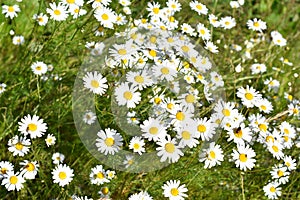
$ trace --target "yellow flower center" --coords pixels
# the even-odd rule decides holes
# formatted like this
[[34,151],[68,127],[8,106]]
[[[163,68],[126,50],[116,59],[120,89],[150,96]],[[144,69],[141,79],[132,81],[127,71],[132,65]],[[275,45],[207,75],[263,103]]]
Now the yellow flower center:
[[225,25],[230,25],[230,23],[231,22],[227,21],[226,20]]
[[185,118],[185,116],[183,112],[180,111],[176,113],[176,119],[180,121],[183,121]]
[[206,131],[206,126],[202,124],[198,125],[197,128],[198,132],[203,133]]
[[60,10],[56,10],[58,9],[54,10],[54,14],[57,15],[61,15],[61,14]]
[[136,142],[133,146],[133,148],[137,150],[138,149],[140,148],[140,145],[137,143]]
[[289,137],[287,136],[283,136],[285,142],[288,142],[289,141]]
[[284,129],[284,133],[287,134],[289,134],[289,130],[288,129]]
[[289,167],[292,165],[288,162],[285,162],[285,164],[288,168]]
[[174,104],[170,103],[168,103],[167,106],[168,109],[172,110],[174,108]]
[[280,177],[284,175],[284,172],[280,170],[278,170],[277,175]]
[[18,181],[18,177],[16,176],[11,176],[9,180],[10,182],[10,184],[16,184]]
[[126,55],[127,53],[126,49],[119,49],[118,52],[118,54],[122,55]]
[[139,83],[144,83],[144,78],[141,76],[135,76],[134,80]]
[[158,132],[158,128],[156,127],[152,127],[149,129],[149,133],[153,135],[156,135]]
[[211,160],[216,158],[216,155],[214,151],[210,151],[209,154],[209,158],[207,159]]
[[274,137],[270,135],[266,137],[266,142],[274,142]]
[[99,179],[103,179],[105,177],[103,173],[102,172],[98,172],[100,173],[97,173],[97,178]]
[[173,153],[175,150],[175,145],[172,143],[167,143],[166,142],[165,147],[166,152],[171,153]]
[[245,96],[246,99],[248,100],[252,100],[254,96],[252,96],[254,95],[250,93],[246,93]]
[[108,137],[110,138],[106,138],[105,141],[104,141],[107,146],[110,147],[114,145],[114,138]]
[[171,37],[170,37],[166,40],[170,43],[173,43],[174,41],[175,40]]
[[108,20],[109,18],[109,16],[108,15],[104,13],[105,14],[101,14],[103,15],[101,16],[103,20]]
[[91,86],[94,88],[98,88],[100,86],[98,81],[96,80],[92,80],[91,82]]
[[156,51],[151,49],[149,52],[149,53],[152,57],[156,57],[157,54]]
[[110,192],[109,191],[108,187],[105,187],[101,189],[102,194],[106,195]]
[[190,132],[188,131],[182,131],[182,138],[186,140],[189,140],[191,136]]
[[77,8],[75,9],[74,10],[75,13],[79,13],[79,9]]
[[268,127],[267,126],[266,124],[259,124],[258,126],[261,131],[266,132]]
[[171,191],[172,196],[178,196],[179,194],[179,190],[176,188],[172,188]]
[[204,35],[206,33],[204,29],[201,29],[200,32],[201,35]]
[[66,3],[73,4],[75,3],[75,0],[65,0],[68,2]]
[[245,154],[240,154],[239,159],[241,162],[246,162],[247,160],[247,155]]
[[36,131],[37,130],[37,126],[38,125],[32,123],[28,124],[27,130],[32,131]]
[[21,150],[23,149],[23,144],[19,142],[15,145],[15,148],[20,151]]
[[127,91],[123,93],[123,97],[127,100],[131,100],[133,96],[133,94],[129,91]]
[[238,130],[236,130],[234,134],[237,138],[242,138],[243,134],[242,130],[240,129]]
[[188,52],[189,51],[189,47],[185,45],[181,47],[182,51],[184,52]]
[[156,14],[158,14],[160,10],[159,8],[153,8],[153,12]]
[[34,171],[35,169],[35,168],[34,164],[30,163],[29,162],[26,166],[27,171]]
[[63,180],[66,179],[67,175],[65,172],[59,172],[58,177],[59,175],[59,178]]
[[230,112],[229,109],[223,109],[222,112],[224,116],[230,116]]
[[199,10],[202,10],[203,7],[199,4],[197,6],[196,4],[196,8]]
[[161,73],[165,75],[169,74],[169,69],[167,67],[163,67],[162,69],[161,67]]
[[273,187],[270,187],[270,192],[274,193],[276,191],[275,187],[271,186]]
[[192,94],[188,94],[185,98],[185,101],[188,103],[194,103],[195,99],[195,98]]
[[276,152],[279,152],[279,148],[277,146],[273,145],[272,148],[274,151],[274,152],[278,153]]
[[265,105],[261,105],[260,108],[265,111],[266,109],[267,111],[267,107]]
[[156,43],[157,39],[155,36],[151,36],[150,39],[151,44],[152,43]]
[[258,22],[254,22],[253,24],[255,27],[259,27],[259,23]]
[[1,174],[6,174],[7,170],[7,168],[3,168],[5,167],[1,168],[0,172],[1,170]]
[[13,6],[9,6],[8,8],[8,12],[14,12],[14,10]]

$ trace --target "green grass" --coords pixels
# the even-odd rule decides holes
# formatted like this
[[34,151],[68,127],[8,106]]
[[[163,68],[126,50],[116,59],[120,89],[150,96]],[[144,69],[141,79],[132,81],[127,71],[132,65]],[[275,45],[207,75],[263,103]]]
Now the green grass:
[[[7,89],[0,97],[0,160],[7,160],[11,162],[19,169],[19,162],[25,159],[38,161],[40,168],[36,180],[27,180],[23,190],[16,192],[7,192],[4,186],[0,186],[0,199],[33,199],[50,198],[66,199],[75,194],[98,198],[98,192],[102,186],[92,185],[89,180],[90,169],[101,162],[96,159],[90,154],[82,143],[75,128],[72,113],[72,94],[75,78],[87,52],[84,46],[86,41],[102,41],[119,31],[124,30],[125,26],[106,31],[104,37],[95,37],[93,31],[98,24],[92,15],[91,6],[86,6],[89,11],[87,15],[76,20],[68,18],[66,22],[61,23],[50,20],[46,27],[38,27],[32,20],[33,13],[44,12],[50,1],[46,1],[24,1],[19,4],[22,11],[16,19],[10,20],[0,14],[0,82],[7,83]],[[238,26],[230,30],[212,29],[214,42],[220,38],[219,53],[211,56],[225,80],[226,98],[234,102],[236,89],[241,86],[245,86],[251,80],[255,88],[266,92],[270,97],[277,96],[277,99],[273,102],[274,110],[273,116],[285,110],[287,102],[283,99],[284,92],[289,92],[295,97],[300,97],[300,79],[291,78],[295,72],[299,73],[300,29],[299,17],[300,11],[300,4],[295,1],[266,0],[262,1],[248,1],[241,9],[232,10],[229,5],[229,1],[212,1],[201,1],[218,16],[230,15],[236,18]],[[189,199],[266,199],[262,189],[271,177],[269,172],[272,166],[278,162],[271,158],[271,154],[263,151],[261,145],[255,145],[254,149],[258,154],[256,158],[260,164],[250,171],[242,172],[231,162],[225,161],[222,165],[206,170],[198,160],[198,152],[199,148],[189,152],[177,163],[157,171],[137,174],[117,171],[117,178],[106,185],[110,188],[112,199],[122,200],[134,193],[145,189],[156,199],[163,199],[161,186],[167,181],[173,179],[180,179],[188,188]],[[223,48],[224,45],[238,44],[242,46],[245,40],[253,37],[255,33],[245,28],[247,20],[256,17],[267,22],[269,34],[272,30],[278,30],[288,41],[287,47],[281,48],[275,46],[271,48],[265,41],[254,48],[252,56],[259,62],[265,63],[268,68],[267,76],[279,80],[281,84],[278,94],[267,92],[261,77],[251,75],[249,68],[255,62],[251,59],[242,64],[244,71],[239,74],[234,73],[234,68],[237,64],[242,62],[241,57],[244,51],[237,53]],[[52,147],[47,148],[43,138],[33,140],[30,153],[23,157],[14,157],[7,149],[7,141],[18,133],[18,121],[28,114],[36,114],[43,118],[49,128],[47,132],[56,135],[57,143]],[[61,152],[66,156],[65,161],[74,171],[75,176],[71,184],[64,188],[52,183],[51,170],[55,167],[50,156],[56,152]],[[43,81],[32,73],[29,65],[38,60],[54,66],[53,73],[63,78],[59,81],[51,79]],[[282,193],[282,199],[300,199],[299,184],[300,175],[295,170],[291,175],[289,183],[283,186]],[[205,17],[197,15],[189,9],[188,1],[181,1],[184,12],[177,13],[175,16],[181,23],[185,22],[194,25],[200,22],[208,26],[208,21]],[[132,0],[132,19],[148,16],[145,7],[148,1]],[[25,43],[21,46],[14,46],[11,41],[13,37],[8,34],[11,29],[25,37]],[[230,154],[234,144],[226,142],[225,134],[219,140],[226,155]],[[284,57],[295,63],[293,67],[285,66],[279,61],[279,57]],[[297,158],[300,153],[299,149],[290,149],[288,154]],[[290,121],[300,128],[299,119],[283,118]],[[274,66],[283,69],[286,73],[278,73],[272,70]],[[121,11],[121,6],[116,3],[111,3],[117,12]],[[114,121],[104,120],[103,124],[107,126]],[[9,4],[16,1],[4,1],[2,3]],[[289,90],[288,82],[292,82],[291,90]],[[105,109],[101,106],[97,110]],[[110,169],[107,165],[104,169]]]

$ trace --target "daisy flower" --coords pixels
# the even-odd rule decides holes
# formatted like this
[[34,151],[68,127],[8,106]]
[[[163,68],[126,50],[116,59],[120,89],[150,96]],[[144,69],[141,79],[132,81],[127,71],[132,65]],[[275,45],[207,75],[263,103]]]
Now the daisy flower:
[[156,77],[160,80],[164,80],[170,81],[174,80],[174,79],[177,75],[176,66],[175,66],[167,60],[164,60],[161,64],[157,63],[153,66],[153,71],[152,71],[155,77]]
[[132,83],[131,87],[135,87],[137,86],[139,90],[142,90],[147,87],[152,85],[153,83],[152,79],[151,78],[146,71],[147,70],[143,70],[140,72],[133,72],[131,71],[126,74],[126,78],[129,83]]
[[186,93],[181,94],[178,98],[179,101],[180,99],[180,104],[184,107],[188,109],[188,111],[193,112],[194,112],[194,109],[197,104],[199,100],[199,95],[198,97],[199,91],[197,90],[193,90],[195,91],[191,91]]
[[130,0],[120,0],[118,1],[120,5],[121,4],[123,6],[130,6],[131,4]]
[[199,15],[204,14],[202,15],[207,15],[208,11],[207,7],[205,7],[207,6],[203,4],[198,2],[199,1],[191,1],[193,2],[189,2],[191,3],[189,4],[192,10],[196,11],[198,14]]
[[104,95],[108,87],[107,83],[107,79],[106,78],[101,75],[103,74],[101,74],[96,71],[92,72],[87,72],[87,73],[83,78],[84,83],[84,87],[88,89],[95,94]]
[[71,8],[74,7],[83,6],[84,2],[84,0],[63,0],[61,1],[62,3],[63,4],[67,7]]
[[149,15],[150,16],[155,17],[159,17],[161,13],[160,4],[157,2],[148,2],[146,10],[150,12]]
[[257,63],[253,64],[252,63],[251,68],[252,74],[257,74],[266,72],[267,69],[265,64]]
[[113,58],[117,61],[124,61],[132,59],[132,55],[136,54],[137,48],[134,43],[133,45],[133,40],[130,39],[124,43],[120,44],[114,44],[109,50],[109,52],[110,56],[115,57]]
[[203,25],[205,24],[199,23],[197,26],[197,31],[199,35],[199,37],[200,37],[204,40],[210,40],[211,36],[210,31]]
[[111,180],[116,177],[116,172],[115,171],[107,170],[106,173],[108,179]]
[[99,165],[95,166],[95,167],[91,169],[90,178],[92,184],[101,185],[105,183],[106,183],[110,182],[107,177],[107,175],[102,165]]
[[151,200],[154,198],[152,197],[145,191],[141,191],[140,193],[136,193],[129,196],[128,200]]
[[114,22],[115,24],[117,20],[117,17],[115,13],[111,8],[104,7],[100,8],[100,7],[96,9],[94,15],[95,17],[101,25],[107,28],[112,29],[113,29]]
[[211,81],[214,85],[214,86],[218,87],[222,87],[224,86],[224,82],[222,76],[216,72],[214,71],[210,73]]
[[239,127],[235,127],[231,129],[228,133],[229,137],[227,140],[228,141],[232,141],[232,140],[238,145],[243,145],[245,141],[249,143],[251,142],[252,137],[252,133],[249,127],[245,127],[245,125],[243,122]]
[[271,34],[272,40],[275,45],[282,46],[286,46],[287,43],[285,38],[283,38],[281,34],[277,31],[272,31]]
[[29,145],[31,145],[30,139],[28,139],[24,137],[20,137],[20,139],[18,135],[16,135],[8,141],[8,146],[9,146],[8,150],[13,153],[13,156],[19,155],[17,156],[23,156],[29,152]]
[[130,155],[125,155],[125,159],[124,159],[123,163],[125,166],[125,168],[127,168],[131,167],[134,163],[135,161],[134,156]]
[[286,184],[289,180],[289,176],[290,172],[286,171],[288,170],[287,167],[282,164],[278,164],[280,165],[275,165],[270,172],[272,176],[272,179],[276,179],[277,182],[281,184]]
[[96,121],[97,117],[95,113],[91,111],[86,111],[84,115],[83,116],[83,120],[86,124],[90,125],[94,123]]
[[262,30],[266,30],[267,28],[266,22],[265,22],[260,19],[254,18],[252,21],[251,19],[247,21],[247,25],[250,30],[258,31],[262,32]]
[[294,170],[298,167],[295,166],[297,166],[297,162],[296,159],[294,159],[290,156],[285,156],[283,159],[285,165],[288,169],[290,171]]
[[68,166],[65,163],[64,165],[60,164],[58,165],[57,165],[55,169],[52,170],[51,175],[52,173],[52,178],[54,183],[58,183],[60,185],[58,186],[64,187],[64,186],[69,184],[73,179],[74,174],[73,173],[73,169],[72,169]]
[[268,114],[272,111],[273,111],[273,107],[271,102],[268,100],[264,98],[262,98],[255,102],[255,106],[259,108],[260,111]]
[[197,138],[201,138],[202,141],[208,141],[212,138],[215,133],[216,124],[211,121],[211,120],[206,117],[204,118],[198,118],[194,119],[194,120],[197,125]]
[[87,12],[86,10],[80,7],[75,5],[75,6],[70,7],[68,11],[73,17],[73,19],[77,19],[77,18],[86,14]]
[[220,19],[220,26],[224,28],[225,29],[230,29],[236,26],[236,22],[234,18],[229,16],[225,17],[224,17]]
[[214,27],[219,27],[220,26],[220,22],[219,22],[217,17],[215,15],[211,14],[209,14],[209,19],[208,17],[210,24]]
[[8,171],[10,172],[7,172],[3,180],[2,181],[2,185],[4,185],[8,191],[16,190],[17,191],[21,190],[24,186],[23,187],[23,183],[25,183],[25,179],[23,178],[21,174],[17,173],[16,174],[12,171]]
[[108,198],[107,200],[109,200],[110,192],[109,188],[107,187],[102,187],[98,193],[98,195],[99,193],[101,198],[99,199],[101,200],[102,197],[102,200],[106,200],[105,199]]
[[20,35],[22,36],[14,36],[12,40],[12,43],[15,45],[22,45],[25,41],[24,36]]
[[162,186],[163,192],[164,197],[168,197],[169,199],[170,200],[184,200],[186,196],[187,198],[188,196],[189,195],[185,194],[188,190],[185,185],[186,184],[180,185],[180,180],[169,180]]
[[206,41],[205,43],[205,47],[204,48],[208,50],[212,53],[218,53],[219,52],[218,48],[214,43],[210,41]]
[[236,167],[238,167],[242,170],[247,171],[245,170],[250,169],[251,170],[255,165],[256,160],[252,158],[256,156],[256,154],[252,148],[247,145],[238,145],[237,148],[237,150],[234,149],[232,154],[231,154],[233,158],[235,161]]
[[183,124],[187,124],[187,121],[191,120],[194,115],[193,115],[192,111],[180,104],[181,105],[176,106],[176,108],[170,113],[169,117],[171,120],[171,122],[169,122],[175,126],[175,127],[179,127],[185,125]]
[[98,147],[98,151],[105,154],[105,155],[109,154],[113,155],[120,150],[120,149],[123,144],[122,142],[123,140],[122,136],[115,130],[113,129],[107,128],[103,131],[104,130],[101,130],[97,133],[98,139],[96,139],[96,147]]
[[186,23],[183,23],[180,28],[181,28],[182,33],[186,33],[192,36],[196,36],[195,29],[193,27]]
[[283,146],[280,142],[276,141],[272,142],[267,143],[268,146],[267,147],[270,153],[272,153],[273,157],[277,159],[278,160],[282,159],[284,157],[284,153],[282,152],[283,148]]
[[264,191],[266,196],[270,199],[279,199],[277,198],[281,196],[281,190],[280,183],[279,183],[275,181],[269,183],[263,187],[263,191]]
[[217,165],[220,165],[221,163],[224,159],[223,150],[222,150],[220,145],[216,144],[214,143],[216,142],[211,142],[209,146],[209,148],[203,150],[203,151],[199,156],[199,160],[200,162],[204,162],[205,166],[204,164],[204,169],[213,167]]
[[7,161],[0,161],[0,180],[4,178],[6,176],[8,172],[12,172],[14,171],[14,167],[13,164]]
[[21,11],[19,6],[17,5],[10,6],[6,5],[3,5],[2,8],[2,14],[5,14],[6,19],[7,18],[9,17],[10,19],[14,19],[13,18],[18,16],[18,12],[20,12]]
[[63,163],[63,162],[65,158],[66,157],[62,154],[57,152],[53,154],[52,157],[53,164],[57,164],[55,165],[62,163]]
[[293,63],[292,62],[288,62],[290,61],[286,58],[281,57],[280,60],[281,61],[283,62],[281,63],[291,66],[293,66]]
[[243,105],[244,105],[248,108],[252,108],[254,106],[255,102],[261,98],[261,94],[258,92],[253,88],[248,85],[247,84],[246,88],[242,87],[238,89],[237,95],[242,101]]
[[52,134],[48,134],[45,140],[47,147],[51,146],[55,144],[56,140],[55,136]]
[[21,122],[18,122],[19,125],[18,130],[19,131],[24,135],[30,135],[30,138],[33,139],[38,137],[42,137],[48,128],[46,123],[44,123],[43,119],[39,118],[39,116],[33,115],[32,118],[29,114],[21,119]]
[[34,74],[39,75],[45,74],[48,70],[48,66],[43,62],[37,61],[38,62],[34,62],[31,66],[31,68]]
[[176,140],[175,138],[171,139],[172,138],[168,135],[165,137],[160,139],[156,144],[160,146],[156,148],[158,157],[161,157],[160,162],[163,162],[167,160],[167,158],[169,163],[174,163],[178,161],[181,155],[182,156],[183,156],[183,152],[179,149],[182,147],[177,146]]
[[0,94],[3,93],[6,89],[6,84],[4,83],[0,83]]
[[23,178],[28,179],[34,179],[38,171],[39,165],[36,160],[31,162],[27,160],[25,160],[21,162],[20,165],[23,166],[20,174],[23,175]]
[[33,17],[34,20],[37,21],[40,26],[45,26],[48,22],[48,16],[45,14],[42,13],[38,14],[34,14]]
[[141,93],[136,91],[138,89],[135,87],[129,86],[129,83],[125,82],[117,86],[117,87],[114,92],[119,106],[124,106],[125,104],[127,108],[135,108],[137,104],[141,101]]
[[160,139],[165,137],[167,133],[166,128],[162,123],[160,120],[156,119],[149,117],[151,118],[149,118],[143,122],[144,123],[140,125],[141,131],[143,132],[142,136],[150,141],[152,140],[155,142],[160,140]]
[[145,148],[144,147],[145,143],[143,139],[140,137],[134,136],[136,137],[133,137],[130,141],[129,145],[129,149],[130,149],[134,150],[132,151],[139,154],[140,155],[145,152]]
[[169,9],[173,12],[177,12],[181,10],[181,4],[176,0],[168,0],[166,4]]
[[102,8],[104,6],[108,6],[111,2],[111,0],[90,0],[86,3],[90,4],[88,3],[92,3],[92,8],[95,8],[93,9],[98,8]]
[[197,138],[196,131],[197,128],[196,125],[192,119],[190,122],[188,122],[181,127],[176,127],[175,129],[177,133],[176,138],[180,140],[179,142],[179,146],[182,147],[188,146],[190,148],[196,147],[199,142]]
[[56,21],[63,21],[67,19],[68,15],[67,9],[66,6],[64,6],[61,2],[56,5],[55,1],[54,3],[50,3],[50,8],[45,9],[50,16],[50,18]]

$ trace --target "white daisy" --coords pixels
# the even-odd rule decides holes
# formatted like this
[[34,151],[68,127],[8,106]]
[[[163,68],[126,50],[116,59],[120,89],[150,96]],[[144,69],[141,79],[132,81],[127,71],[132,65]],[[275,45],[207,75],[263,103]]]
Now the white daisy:
[[255,106],[259,108],[260,111],[268,114],[272,111],[273,111],[273,107],[271,102],[268,100],[264,98],[262,98],[255,102]]
[[263,187],[263,191],[264,191],[266,196],[270,199],[279,199],[277,198],[281,196],[281,188],[279,183],[275,181],[269,183]]
[[164,80],[164,79],[168,81],[172,81],[177,75],[176,66],[170,62],[170,61],[166,59],[161,63],[155,63],[155,65],[153,67],[152,71],[155,77],[156,77],[160,80]]
[[216,144],[214,143],[216,142],[211,142],[208,148],[203,150],[203,151],[199,156],[199,161],[205,163],[204,168],[209,168],[213,167],[217,165],[221,165],[221,163],[224,159],[223,150],[222,150],[220,145]]
[[96,121],[97,117],[95,113],[91,111],[86,111],[83,116],[83,120],[86,124],[90,125],[94,123]]
[[92,184],[101,185],[105,183],[106,183],[110,182],[106,173],[102,165],[99,165],[95,166],[95,167],[91,169],[90,178]]
[[228,17],[224,17],[220,19],[220,26],[224,28],[225,29],[230,29],[236,26],[236,23],[235,18],[234,18],[230,16],[226,16]]
[[0,94],[4,92],[6,90],[6,86],[8,86],[4,83],[0,83]]
[[39,118],[39,116],[33,115],[32,118],[29,114],[21,119],[21,122],[18,122],[19,125],[18,130],[19,131],[25,136],[29,134],[30,138],[33,139],[38,137],[42,137],[48,128],[46,123],[44,123],[43,119]]
[[58,183],[60,185],[58,186],[64,187],[64,186],[69,184],[73,179],[74,174],[73,173],[73,169],[72,169],[68,166],[65,163],[64,165],[60,164],[56,166],[55,169],[52,170],[51,175],[52,173],[52,178],[54,183]]
[[156,148],[158,157],[161,157],[160,162],[163,162],[167,160],[167,158],[169,163],[174,163],[178,161],[181,155],[182,156],[183,156],[183,152],[179,149],[182,147],[177,146],[177,143],[175,138],[171,139],[171,138],[168,134],[166,137],[162,138],[161,137],[159,141],[157,141],[157,145],[159,145],[160,146]]
[[163,192],[164,197],[168,197],[169,199],[170,200],[184,200],[189,195],[185,194],[188,190],[185,185],[186,184],[180,185],[180,180],[169,180],[162,186]]
[[87,73],[83,78],[84,83],[84,87],[88,89],[95,94],[103,95],[106,91],[108,87],[107,83],[107,79],[106,78],[101,75],[103,74],[101,74],[96,71],[92,72],[87,72]]
[[194,120],[197,125],[197,138],[201,138],[202,141],[208,141],[212,138],[215,133],[215,129],[217,126],[216,124],[211,121],[211,120],[206,117],[204,118],[195,118]]
[[245,170],[250,169],[251,170],[255,165],[256,160],[253,157],[257,156],[256,155],[256,154],[252,148],[247,145],[238,145],[237,148],[237,150],[234,149],[232,154],[233,160],[235,160],[236,167],[238,167],[242,170],[247,171]]
[[37,61],[38,62],[34,62],[31,66],[31,68],[34,74],[39,75],[45,74],[48,70],[48,66],[43,62]]
[[115,130],[113,129],[107,128],[103,131],[104,130],[100,130],[97,134],[98,137],[100,137],[96,139],[96,147],[98,147],[98,151],[105,154],[105,155],[109,154],[113,155],[121,149],[123,139],[121,135]]
[[188,146],[190,148],[196,147],[199,142],[197,138],[196,131],[197,127],[194,121],[192,120],[189,122],[188,122],[181,127],[176,127],[175,129],[177,133],[176,138],[180,140],[179,142],[179,146],[182,147]]
[[22,178],[29,179],[34,179],[38,171],[39,165],[37,162],[38,161],[31,161],[25,160],[21,162],[20,165],[23,166],[20,174],[24,177]]
[[189,4],[192,10],[196,11],[199,15],[204,14],[202,15],[207,15],[208,11],[207,7],[205,7],[207,6],[203,4],[198,2],[199,1],[194,0],[196,1],[189,2],[191,3]]
[[212,53],[218,53],[219,52],[218,48],[214,43],[210,41],[206,41],[205,43],[205,47],[204,48],[208,50]]
[[210,31],[203,25],[205,24],[199,23],[197,26],[197,31],[199,35],[199,37],[200,37],[204,40],[210,40],[211,36]]
[[156,119],[149,117],[151,118],[149,118],[143,122],[144,123],[140,125],[141,131],[143,132],[142,136],[150,141],[152,141],[153,140],[155,142],[160,140],[160,139],[165,137],[167,133],[166,128],[162,123],[160,120]]
[[38,14],[34,14],[33,17],[34,20],[37,21],[40,26],[45,26],[48,22],[48,16],[45,14],[42,13]]
[[7,161],[0,161],[0,180],[4,178],[6,176],[8,172],[12,172],[14,171],[14,167],[13,164]]
[[20,139],[18,135],[16,135],[8,141],[8,146],[9,146],[8,150],[13,153],[13,156],[19,155],[17,156],[23,156],[29,152],[29,145],[31,145],[30,139],[28,139],[24,137],[20,137]]
[[50,6],[51,7],[46,9],[47,12],[50,16],[50,18],[56,21],[63,21],[67,19],[68,15],[67,9],[66,6],[65,6],[60,2],[57,6],[55,2],[49,4]]
[[286,184],[289,180],[290,171],[289,173],[288,170],[287,172],[288,168],[282,164],[278,164],[280,165],[275,165],[270,172],[272,176],[272,179],[276,179],[277,182],[281,184]]
[[273,41],[275,45],[282,46],[286,46],[287,42],[285,38],[283,38],[283,36],[277,31],[272,31],[271,33],[272,41]]
[[132,83],[132,87],[136,87],[137,86],[139,90],[142,90],[147,87],[153,85],[153,82],[150,76],[146,71],[147,70],[143,70],[140,72],[133,72],[131,71],[126,74],[126,78],[128,82]]
[[251,68],[252,74],[257,74],[266,72],[267,69],[265,64],[257,63],[253,64],[252,63]]
[[48,134],[45,140],[47,147],[51,146],[55,144],[56,140],[55,136],[52,134]]
[[108,6],[111,2],[111,0],[90,0],[86,3],[92,3],[92,8],[95,8],[93,9],[98,8],[102,8],[104,6]]
[[145,143],[143,139],[140,137],[134,136],[136,137],[133,137],[130,141],[129,145],[129,149],[130,149],[134,150],[132,151],[139,154],[140,155],[145,152],[145,146],[144,148]]
[[137,92],[137,88],[135,87],[129,86],[129,83],[125,82],[117,86],[114,93],[115,93],[116,99],[118,103],[119,106],[124,106],[125,104],[127,108],[135,108],[137,104],[141,101],[141,93],[139,92]]
[[260,19],[254,18],[252,21],[251,19],[247,21],[247,25],[250,30],[258,31],[262,32],[262,30],[266,30],[267,28],[266,22],[265,22]]
[[15,45],[22,45],[25,41],[24,36],[20,35],[21,36],[14,36],[12,40],[12,43]]
[[55,165],[62,163],[63,163],[63,162],[65,158],[66,157],[62,154],[58,152],[57,152],[53,154],[52,157],[53,164],[57,164]]
[[77,19],[77,18],[86,14],[87,14],[87,11],[79,6],[75,6],[77,5],[70,7],[68,11],[69,11],[69,12],[73,17],[73,19]]
[[2,8],[2,14],[6,14],[5,15],[6,18],[10,17],[10,19],[14,19],[13,18],[18,16],[18,12],[20,12],[21,11],[19,6],[17,5],[10,6],[6,5],[3,5]]
[[213,24],[213,27],[219,27],[220,26],[220,22],[219,22],[217,17],[215,15],[211,14],[209,14],[209,21],[212,26]]
[[12,171],[8,171],[2,181],[2,185],[4,185],[8,191],[16,190],[17,191],[21,190],[24,186],[23,187],[23,183],[25,183],[25,181],[21,174],[17,173],[16,174]]
[[258,92],[253,88],[248,85],[247,84],[246,88],[242,87],[238,89],[237,95],[240,99],[241,98],[243,105],[244,105],[248,108],[252,108],[254,106],[255,102],[261,98],[261,94]]
[[96,9],[94,15],[96,19],[100,22],[100,24],[107,28],[112,29],[115,22],[116,24],[117,18],[116,14],[111,8],[105,7],[100,7]]
[[289,170],[291,171],[296,169],[297,163],[296,159],[294,159],[290,156],[285,156],[283,159],[285,166],[287,166],[288,170]]

